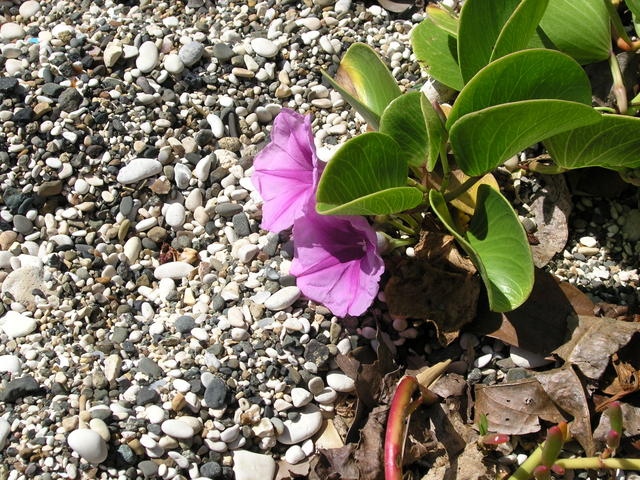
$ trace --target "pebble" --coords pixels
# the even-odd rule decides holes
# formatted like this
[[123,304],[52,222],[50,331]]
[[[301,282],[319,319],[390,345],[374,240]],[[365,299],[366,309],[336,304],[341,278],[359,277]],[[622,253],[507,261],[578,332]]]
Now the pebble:
[[8,311],[0,320],[0,327],[5,334],[10,338],[19,338],[30,334],[36,330],[37,326],[36,320],[21,313],[13,311]]
[[96,432],[87,428],[75,430],[70,433],[67,439],[68,445],[81,457],[88,462],[94,464],[99,464],[106,460],[108,453],[106,441]]
[[274,480],[276,472],[276,464],[274,459],[269,455],[255,453],[245,450],[237,450],[233,452],[233,472],[235,476],[235,480]]
[[300,443],[309,438],[319,431],[322,425],[322,414],[317,406],[310,404],[300,411],[300,417],[295,421],[289,419],[284,421],[284,430],[276,439],[281,443],[287,445],[291,445]]
[[290,464],[294,465],[299,463],[305,459],[306,457],[305,453],[299,445],[293,445],[286,450],[285,455],[285,461]]
[[269,40],[264,38],[256,38],[251,41],[251,48],[259,55],[265,58],[272,58],[276,56],[279,50],[276,44]]
[[167,209],[165,215],[165,220],[167,224],[176,229],[178,229],[182,227],[185,221],[185,217],[186,213],[183,205],[179,203],[172,203]]
[[184,70],[185,66],[179,55],[175,54],[169,54],[164,58],[163,65],[168,72],[172,74],[180,74]]
[[194,436],[195,432],[193,428],[187,423],[177,419],[170,419],[164,421],[161,426],[162,431],[166,434],[172,437],[179,439],[188,439]]
[[160,162],[154,159],[148,158],[135,158],[119,171],[117,177],[117,181],[124,185],[140,182],[139,181],[152,176],[160,174],[162,171],[162,166]]
[[283,310],[289,307],[300,297],[301,293],[298,287],[290,286],[279,290],[266,300],[264,304],[267,309],[274,311],[278,311]]
[[7,420],[3,418],[0,418],[0,452],[2,452],[7,444],[7,441],[10,435],[11,431],[11,426]]
[[546,359],[542,356],[538,354],[531,352],[515,346],[512,346],[510,350],[510,357],[514,364],[519,367],[526,368],[535,368],[543,366],[552,362]]
[[355,391],[355,381],[346,375],[341,372],[334,372],[336,371],[327,373],[326,379],[328,386],[337,392],[342,392],[349,393]]
[[25,34],[24,30],[21,25],[13,22],[5,22],[0,28],[0,36],[4,40],[10,42],[19,39],[23,38]]
[[7,354],[9,355],[0,355],[0,372],[8,372],[13,375],[17,375],[21,374],[22,370],[22,363],[19,357],[13,355]]
[[177,261],[162,264],[155,268],[154,273],[155,278],[159,280],[167,278],[176,279],[181,279],[186,277],[196,268],[187,262]]
[[9,294],[18,302],[29,310],[35,310],[36,302],[34,292],[40,291],[44,293],[48,290],[44,282],[44,270],[39,266],[24,266],[13,271],[4,279],[1,290],[4,295]]
[[179,57],[180,59],[186,67],[190,67],[197,63],[201,58],[204,52],[204,45],[197,41],[193,41],[188,43],[181,47],[179,51]]
[[105,66],[109,68],[113,67],[116,63],[123,55],[123,48],[121,43],[117,41],[113,41],[108,43],[104,51],[103,55]]
[[309,403],[313,400],[313,394],[306,390],[305,389],[296,387],[291,390],[291,395],[293,406],[297,408],[303,407]]
[[133,265],[137,260],[141,251],[142,247],[142,243],[139,237],[132,237],[128,239],[123,248],[124,253],[130,265]]
[[33,0],[27,0],[21,4],[19,8],[19,14],[26,20],[33,18],[41,9],[40,5],[37,1]]
[[154,42],[150,41],[146,41],[140,46],[137,59],[136,60],[136,67],[143,73],[148,73],[152,71],[157,65],[159,54],[158,50]]

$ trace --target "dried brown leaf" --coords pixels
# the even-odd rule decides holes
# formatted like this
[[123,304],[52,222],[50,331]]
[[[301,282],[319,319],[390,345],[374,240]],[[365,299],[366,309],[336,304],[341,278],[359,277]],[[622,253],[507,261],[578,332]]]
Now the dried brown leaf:
[[640,331],[640,324],[627,322],[606,318],[583,316],[578,316],[578,327],[574,330],[571,340],[556,350],[557,354],[568,363],[576,365],[585,376],[592,380],[599,380],[609,364],[611,356],[630,341],[634,334]]
[[583,314],[594,311],[588,305],[593,305],[586,296],[575,289],[559,282],[554,276],[536,268],[533,291],[527,301],[521,306],[513,311],[502,314],[488,312],[481,314],[475,322],[470,326],[471,330],[481,335],[486,335],[501,340],[507,344],[517,346],[529,351],[543,355],[547,355],[564,343],[567,337],[567,318],[571,315],[576,315],[576,308]]
[[329,480],[362,480],[354,456],[354,452],[356,448],[356,444],[348,444],[343,447],[332,449],[319,449],[317,457],[311,466],[310,479]]
[[536,197],[531,204],[531,210],[538,228],[535,234],[538,244],[531,247],[535,267],[542,268],[547,264],[555,254],[563,250],[568,238],[568,219],[572,209],[571,197],[564,178],[559,175],[542,175],[545,186],[536,192]]
[[540,430],[540,419],[556,423],[565,419],[555,406],[536,378],[529,378],[514,383],[493,385],[492,386],[476,385],[475,420],[477,424],[482,414],[487,416],[489,430],[497,433],[519,435],[534,433]]
[[588,456],[594,455],[596,450],[594,445],[590,420],[590,412],[586,392],[581,380],[574,370],[571,365],[566,365],[561,368],[543,372],[534,372],[535,377],[540,383],[547,394],[556,405],[573,417],[573,421],[570,425],[570,432],[583,447]]
[[388,406],[381,406],[375,408],[370,412],[366,423],[361,432],[361,439],[357,449],[354,453],[354,455],[362,480],[384,480],[384,448],[385,428],[388,411]]
[[467,387],[466,379],[461,375],[454,373],[448,373],[437,380],[429,389],[434,393],[443,398],[462,396],[465,394]]
[[290,464],[284,460],[280,460],[277,464],[277,472],[275,480],[287,480],[304,479],[308,478],[310,466],[309,460],[293,465]]

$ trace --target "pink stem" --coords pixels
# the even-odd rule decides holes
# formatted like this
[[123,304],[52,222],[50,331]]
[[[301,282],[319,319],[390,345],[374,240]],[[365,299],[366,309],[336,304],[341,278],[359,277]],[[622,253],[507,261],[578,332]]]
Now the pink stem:
[[422,401],[422,396],[415,402],[411,402],[411,398],[418,385],[416,378],[412,376],[405,376],[400,381],[397,387],[392,400],[387,422],[384,451],[385,480],[402,480],[403,475],[402,470],[404,443],[407,416],[419,405],[415,403]]

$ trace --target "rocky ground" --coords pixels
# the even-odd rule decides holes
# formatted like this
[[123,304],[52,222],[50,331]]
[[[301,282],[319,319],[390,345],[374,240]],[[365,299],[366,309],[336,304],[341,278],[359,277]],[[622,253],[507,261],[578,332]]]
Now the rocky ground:
[[[1,1],[0,128],[0,277],[3,286],[0,313],[0,479],[133,478],[274,479],[278,458],[295,465],[312,455],[317,446],[333,447],[338,442],[324,420],[333,414],[336,403],[353,396],[354,381],[336,369],[335,356],[375,338],[375,318],[384,318],[377,305],[368,317],[339,321],[325,309],[304,300],[289,273],[293,246],[287,237],[260,231],[260,200],[251,184],[252,160],[267,139],[272,120],[283,106],[313,115],[319,155],[326,158],[334,146],[365,128],[339,96],[323,84],[320,69],[334,71],[344,50],[355,41],[367,42],[386,58],[401,86],[410,86],[422,77],[408,45],[408,36],[421,14],[397,15],[350,0],[187,1]],[[478,381],[492,372],[479,370],[503,357],[503,344],[477,345],[478,357],[468,370]],[[398,346],[418,333],[410,324],[400,320],[388,323]],[[628,269],[599,280],[622,282],[634,291],[638,271]],[[510,368],[530,365],[517,351],[494,381]],[[580,262],[580,247],[566,253]],[[616,218],[622,218],[634,208],[624,207]],[[473,347],[478,339],[463,337]]]

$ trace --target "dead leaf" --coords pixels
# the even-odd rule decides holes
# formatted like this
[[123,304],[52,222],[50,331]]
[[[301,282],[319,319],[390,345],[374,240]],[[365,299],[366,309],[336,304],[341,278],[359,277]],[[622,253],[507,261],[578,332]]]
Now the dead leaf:
[[354,454],[360,474],[361,480],[384,480],[384,449],[385,427],[389,408],[385,405],[374,408],[369,414],[367,421],[361,432],[361,439]]
[[316,438],[315,444],[317,448],[327,449],[336,448],[340,448],[344,446],[344,442],[337,430],[332,419],[327,419],[325,421],[317,439]]
[[317,457],[312,461],[310,475],[310,480],[362,480],[354,456],[354,452],[356,448],[356,444],[348,444],[341,448],[331,449],[319,449]]
[[310,467],[310,462],[309,460],[299,463],[295,465],[291,465],[284,460],[280,460],[277,464],[277,472],[275,480],[287,480],[304,479],[308,478],[309,471]]
[[602,411],[610,402],[619,400],[625,396],[640,390],[640,372],[638,368],[640,361],[636,353],[638,347],[631,343],[612,356],[612,364],[615,371],[616,375],[611,384],[604,389],[604,393],[611,395],[611,398],[596,407],[596,411]]
[[535,267],[543,268],[558,252],[563,250],[568,238],[568,221],[572,208],[571,197],[564,178],[560,175],[541,175],[544,182],[544,187],[539,189],[531,204],[531,210],[538,228],[535,234],[538,244],[531,246]]
[[[623,437],[636,437],[640,435],[640,408],[625,403],[621,403],[621,407],[623,415]],[[600,415],[600,421],[598,426],[593,433],[594,440],[599,443],[604,445],[607,434],[611,428],[611,427],[608,415]]]
[[451,397],[463,396],[466,392],[467,384],[464,377],[455,373],[448,373],[437,380],[429,389],[437,395],[445,399]]
[[565,419],[555,406],[536,378],[529,378],[514,383],[493,385],[492,386],[476,385],[475,422],[478,423],[481,414],[486,415],[489,423],[489,431],[504,434],[522,435],[536,432],[541,429],[539,419],[557,423]]
[[543,355],[547,355],[564,343],[568,335],[567,328],[567,316],[576,314],[576,307],[584,314],[586,310],[590,312],[588,298],[571,288],[558,281],[554,276],[536,268],[535,273],[535,281],[532,293],[525,303],[515,310],[501,314],[490,312],[482,313],[474,323],[470,326],[470,330],[480,335],[486,335],[501,340],[507,344],[517,346],[529,351]]
[[438,268],[455,273],[466,273],[473,274],[477,271],[471,260],[467,257],[462,255],[455,242],[455,238],[447,233],[436,231],[437,225],[431,225],[429,221],[425,219],[426,227],[420,234],[420,239],[415,248],[415,256],[420,259],[426,260],[431,265]]
[[623,346],[629,343],[634,334],[640,331],[640,324],[620,321],[608,318],[584,316],[578,316],[578,327],[574,331],[570,341],[563,345],[555,351],[562,359],[577,366],[586,377],[592,380],[599,380],[609,364],[610,357]]
[[571,365],[566,365],[560,368],[544,372],[534,372],[535,377],[540,383],[547,394],[556,405],[573,417],[570,429],[571,433],[583,447],[588,456],[594,455],[596,450],[593,440],[587,396],[583,384]]

